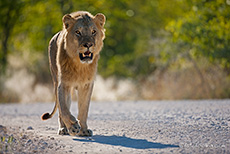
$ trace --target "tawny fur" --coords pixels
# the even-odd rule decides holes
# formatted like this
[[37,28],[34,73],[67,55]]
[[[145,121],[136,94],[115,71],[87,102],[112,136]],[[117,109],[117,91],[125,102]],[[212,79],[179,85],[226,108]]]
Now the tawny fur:
[[[88,136],[92,135],[92,131],[87,128],[87,123],[88,110],[93,87],[93,83],[96,75],[97,69],[97,64],[100,56],[99,54],[103,46],[103,41],[105,37],[104,31],[105,16],[100,13],[94,16],[87,12],[83,11],[79,11],[71,14],[65,15],[62,20],[63,20],[63,30],[56,34],[51,40],[49,46],[49,56],[50,68],[53,79],[55,91],[56,101],[54,109],[51,114],[47,113],[43,114],[42,119],[45,120],[51,118],[54,114],[57,108],[59,109],[59,134],[67,134],[74,135],[78,134],[84,136]],[[70,113],[71,93],[70,95],[72,89],[78,89],[78,120]],[[93,57],[91,62],[81,60],[79,55],[88,52],[93,53]],[[77,35],[75,31],[82,30],[82,35]],[[90,43],[91,45],[87,47],[87,43]],[[92,32],[96,30],[96,34]]]

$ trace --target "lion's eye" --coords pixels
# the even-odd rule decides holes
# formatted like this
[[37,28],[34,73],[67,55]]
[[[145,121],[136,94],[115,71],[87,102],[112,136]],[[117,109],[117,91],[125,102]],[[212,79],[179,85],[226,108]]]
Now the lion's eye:
[[96,35],[96,30],[93,30],[92,33],[94,35]]
[[81,32],[78,30],[75,31],[75,32],[77,36],[81,36]]

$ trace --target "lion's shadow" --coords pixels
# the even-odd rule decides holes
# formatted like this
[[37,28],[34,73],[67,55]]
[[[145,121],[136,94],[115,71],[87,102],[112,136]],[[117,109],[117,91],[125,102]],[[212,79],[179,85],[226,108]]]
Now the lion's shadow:
[[148,140],[141,139],[137,139],[129,138],[125,136],[114,136],[116,135],[110,136],[96,135],[91,138],[76,138],[72,139],[75,141],[84,142],[93,142],[103,144],[111,145],[115,146],[119,146],[131,148],[138,149],[148,149],[153,148],[157,149],[172,148],[176,148],[180,147],[178,145],[164,144],[152,142],[146,141]]

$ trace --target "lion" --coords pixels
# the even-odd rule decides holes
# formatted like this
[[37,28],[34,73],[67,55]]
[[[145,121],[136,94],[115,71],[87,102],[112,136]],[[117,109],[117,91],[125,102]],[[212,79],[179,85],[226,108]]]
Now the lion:
[[[53,81],[55,92],[56,99],[54,108],[50,115],[48,112],[42,115],[42,120],[46,120],[52,117],[58,108],[59,112],[59,127],[58,134],[63,135],[69,135],[76,136],[74,135],[85,136],[92,136],[92,132],[87,126],[88,111],[95,78],[97,70],[97,66],[100,56],[99,54],[103,46],[103,41],[105,37],[105,32],[104,25],[106,20],[105,16],[101,13],[99,13],[94,16],[88,12],[84,11],[79,11],[73,13],[64,15],[62,19],[63,23],[63,29],[55,35],[52,38],[49,43],[49,49],[48,47],[50,69]],[[78,90],[78,115],[77,119],[72,115],[70,111],[71,99],[71,91],[74,89]]]

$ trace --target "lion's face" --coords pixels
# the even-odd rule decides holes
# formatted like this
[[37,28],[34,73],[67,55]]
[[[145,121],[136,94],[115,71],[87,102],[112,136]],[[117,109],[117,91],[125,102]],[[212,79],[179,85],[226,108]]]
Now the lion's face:
[[76,12],[78,13],[67,15],[66,14],[63,18],[64,28],[66,29],[65,42],[65,47],[69,56],[73,58],[79,58],[82,63],[87,63],[89,64],[93,62],[94,58],[100,51],[103,45],[103,41],[105,36],[104,33],[104,28],[103,28],[105,21],[105,16],[102,14],[97,14],[96,16],[92,16],[92,15],[86,12]]

